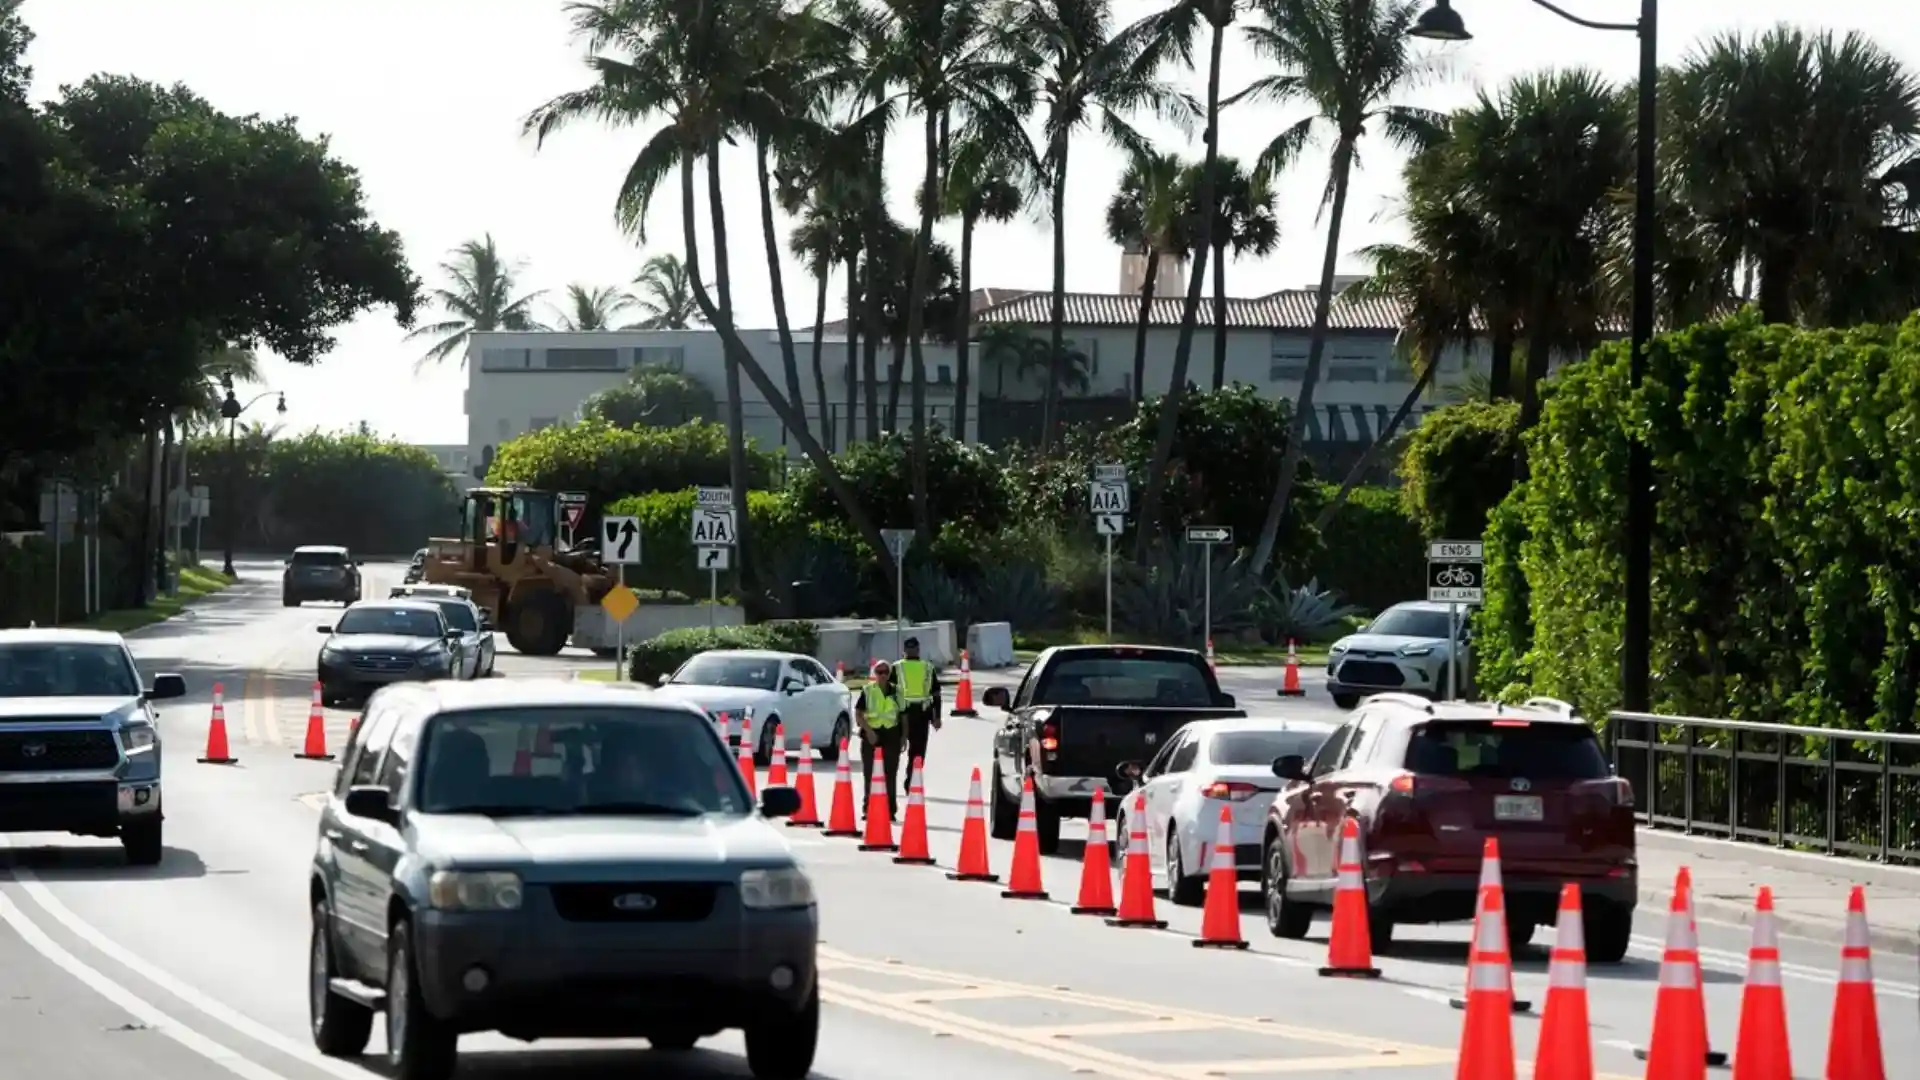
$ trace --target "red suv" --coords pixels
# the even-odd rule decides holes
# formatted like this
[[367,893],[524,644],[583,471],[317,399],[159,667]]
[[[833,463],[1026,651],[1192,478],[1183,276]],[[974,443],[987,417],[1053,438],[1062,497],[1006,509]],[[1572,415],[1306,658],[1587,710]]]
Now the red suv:
[[1521,705],[1433,702],[1410,694],[1392,693],[1370,696],[1346,724],[1329,737],[1310,762],[1293,755],[1273,762],[1275,775],[1290,782],[1268,810],[1263,841],[1262,891],[1269,928],[1276,937],[1303,939],[1317,909],[1331,909],[1343,819],[1359,821],[1373,949],[1387,951],[1395,923],[1437,923],[1472,919],[1485,837],[1499,840],[1510,942],[1516,947],[1528,943],[1537,927],[1555,921],[1561,885],[1571,882],[1581,886],[1587,955],[1593,962],[1618,963],[1627,951],[1638,892],[1632,788],[1614,773],[1591,728],[1564,702],[1537,697]]

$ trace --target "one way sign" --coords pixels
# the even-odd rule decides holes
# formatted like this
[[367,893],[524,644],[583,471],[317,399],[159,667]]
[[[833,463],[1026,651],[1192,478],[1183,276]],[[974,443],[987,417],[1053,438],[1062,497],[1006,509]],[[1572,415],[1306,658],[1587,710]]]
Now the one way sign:
[[605,516],[602,523],[601,550],[603,562],[620,565],[640,565],[642,544],[641,533],[637,518],[632,516]]

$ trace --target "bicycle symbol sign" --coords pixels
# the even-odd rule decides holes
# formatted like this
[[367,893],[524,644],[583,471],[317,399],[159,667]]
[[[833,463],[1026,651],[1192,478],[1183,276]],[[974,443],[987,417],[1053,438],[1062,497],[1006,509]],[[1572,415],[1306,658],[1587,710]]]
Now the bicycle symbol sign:
[[1430,546],[1427,568],[1427,598],[1429,602],[1453,604],[1480,604],[1484,598],[1483,575],[1483,547],[1480,541],[1435,541]]
[[1464,566],[1455,565],[1443,567],[1435,577],[1435,584],[1445,587],[1473,587],[1477,582],[1477,575],[1470,569]]

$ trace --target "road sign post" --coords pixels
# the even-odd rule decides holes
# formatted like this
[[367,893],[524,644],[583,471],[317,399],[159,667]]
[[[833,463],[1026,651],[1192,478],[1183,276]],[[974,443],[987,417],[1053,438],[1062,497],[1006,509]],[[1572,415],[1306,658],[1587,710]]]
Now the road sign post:
[[[625,621],[633,612],[633,597],[625,582],[626,566],[641,564],[643,539],[637,516],[618,515],[602,517],[600,544],[602,562],[616,567],[616,585],[602,601],[602,606],[616,622],[615,675],[619,675],[624,661]],[[579,506],[584,511],[584,500]]]
[[[729,552],[736,542],[736,502],[732,488],[696,488],[696,501],[692,520],[691,539],[696,549],[719,549]],[[708,570],[710,579],[709,628],[717,627],[718,575],[731,562],[727,556],[709,556],[702,552],[698,564]]]
[[1113,538],[1123,530],[1125,514],[1130,513],[1130,488],[1124,464],[1094,465],[1090,494],[1090,510],[1094,517],[1097,532],[1105,539],[1105,633],[1108,640],[1112,639]]
[[895,564],[896,592],[896,658],[904,654],[904,559],[914,537],[913,531],[909,529],[882,529],[883,539]]
[[1234,541],[1231,527],[1207,526],[1189,526],[1186,531],[1186,543],[1202,546],[1203,568],[1203,650],[1211,640],[1211,570],[1212,546],[1219,544],[1230,544]]
[[1484,603],[1484,545],[1482,541],[1441,540],[1430,543],[1427,561],[1428,602],[1448,604],[1450,638],[1448,655],[1449,697],[1460,697],[1460,649],[1468,607]]

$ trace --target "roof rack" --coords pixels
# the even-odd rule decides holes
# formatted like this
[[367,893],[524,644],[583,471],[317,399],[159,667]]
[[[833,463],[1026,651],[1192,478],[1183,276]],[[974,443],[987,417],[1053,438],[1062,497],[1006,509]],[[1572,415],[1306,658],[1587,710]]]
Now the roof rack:
[[1429,714],[1434,713],[1434,703],[1429,699],[1407,692],[1384,692],[1368,695],[1367,700],[1383,701],[1417,708]]
[[1527,698],[1520,707],[1527,708],[1539,708],[1548,709],[1559,713],[1564,716],[1571,717],[1575,715],[1574,706],[1563,700],[1555,698],[1542,696]]

